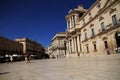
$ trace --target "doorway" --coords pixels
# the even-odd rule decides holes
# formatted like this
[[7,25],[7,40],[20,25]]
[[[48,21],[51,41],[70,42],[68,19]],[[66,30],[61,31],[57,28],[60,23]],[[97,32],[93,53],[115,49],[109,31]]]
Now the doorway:
[[120,45],[120,32],[116,32],[115,36],[117,48],[118,47],[119,49]]
[[104,41],[105,48],[107,49],[108,48],[108,44],[107,41]]

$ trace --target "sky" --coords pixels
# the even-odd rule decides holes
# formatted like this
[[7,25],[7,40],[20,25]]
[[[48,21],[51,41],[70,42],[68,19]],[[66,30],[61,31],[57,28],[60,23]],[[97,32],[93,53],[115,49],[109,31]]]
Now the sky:
[[0,36],[3,36],[9,39],[14,40],[17,38],[28,38],[37,42],[41,44],[42,44],[43,47],[46,47],[51,44],[51,40],[54,35],[59,32],[65,32],[65,31],[67,27],[65,17],[68,13],[69,10],[72,9],[77,8],[78,5],[81,4],[83,5],[85,9],[89,9],[89,7],[97,0],[0,0]]

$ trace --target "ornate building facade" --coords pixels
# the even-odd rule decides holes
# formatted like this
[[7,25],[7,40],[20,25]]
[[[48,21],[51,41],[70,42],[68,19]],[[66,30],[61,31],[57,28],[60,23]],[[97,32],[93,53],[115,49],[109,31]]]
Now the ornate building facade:
[[67,29],[67,43],[66,41],[67,49],[67,55],[70,56],[79,56],[84,54],[87,55],[111,54],[115,53],[115,48],[120,49],[120,0],[96,0],[96,1],[88,10],[84,9],[82,5],[79,5],[77,9],[71,10],[68,13],[68,15],[66,15]]
[[53,58],[61,58],[65,57],[66,53],[66,48],[65,44],[66,38],[66,32],[60,32],[56,34],[52,39],[52,54],[49,55]]
[[0,62],[5,62],[6,58],[6,57],[10,57],[7,55],[12,55],[14,60],[24,60],[23,55],[23,48],[22,44],[19,43],[9,39],[2,36],[0,36]]
[[11,55],[16,54],[18,55],[23,54],[23,49],[22,51],[23,47],[22,44],[19,43],[12,40],[6,38],[2,36],[0,36],[0,54],[6,55],[5,54]]
[[48,45],[46,49],[46,53],[48,54],[51,59],[52,57],[52,45]]
[[27,38],[22,38],[18,39],[15,39],[15,41],[21,43],[23,46],[23,53],[26,54],[28,53],[29,54],[35,58],[43,58],[44,56],[45,51],[41,44],[40,44],[35,41],[33,41]]

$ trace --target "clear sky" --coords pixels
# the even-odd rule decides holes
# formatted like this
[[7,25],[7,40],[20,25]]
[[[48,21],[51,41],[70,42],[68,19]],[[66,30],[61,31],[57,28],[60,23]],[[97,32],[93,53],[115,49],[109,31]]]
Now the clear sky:
[[13,40],[17,38],[21,38],[26,37],[32,40],[34,40],[41,44],[45,47],[51,43],[51,40],[54,35],[59,32],[64,32],[66,29],[66,22],[65,17],[70,9],[72,9],[77,8],[78,4],[84,4],[82,5],[86,8],[84,9],[88,9],[96,0],[0,0],[0,35]]

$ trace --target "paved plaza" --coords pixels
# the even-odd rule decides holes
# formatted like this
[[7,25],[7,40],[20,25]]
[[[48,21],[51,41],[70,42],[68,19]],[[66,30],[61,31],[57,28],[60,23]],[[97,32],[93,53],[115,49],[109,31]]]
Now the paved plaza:
[[83,56],[79,58],[69,58],[55,59],[37,60],[32,60],[30,64],[28,64],[24,61],[20,62],[16,62],[8,64],[6,63],[0,64],[0,80],[120,80],[120,54],[116,54],[112,55],[108,55],[92,56]]

